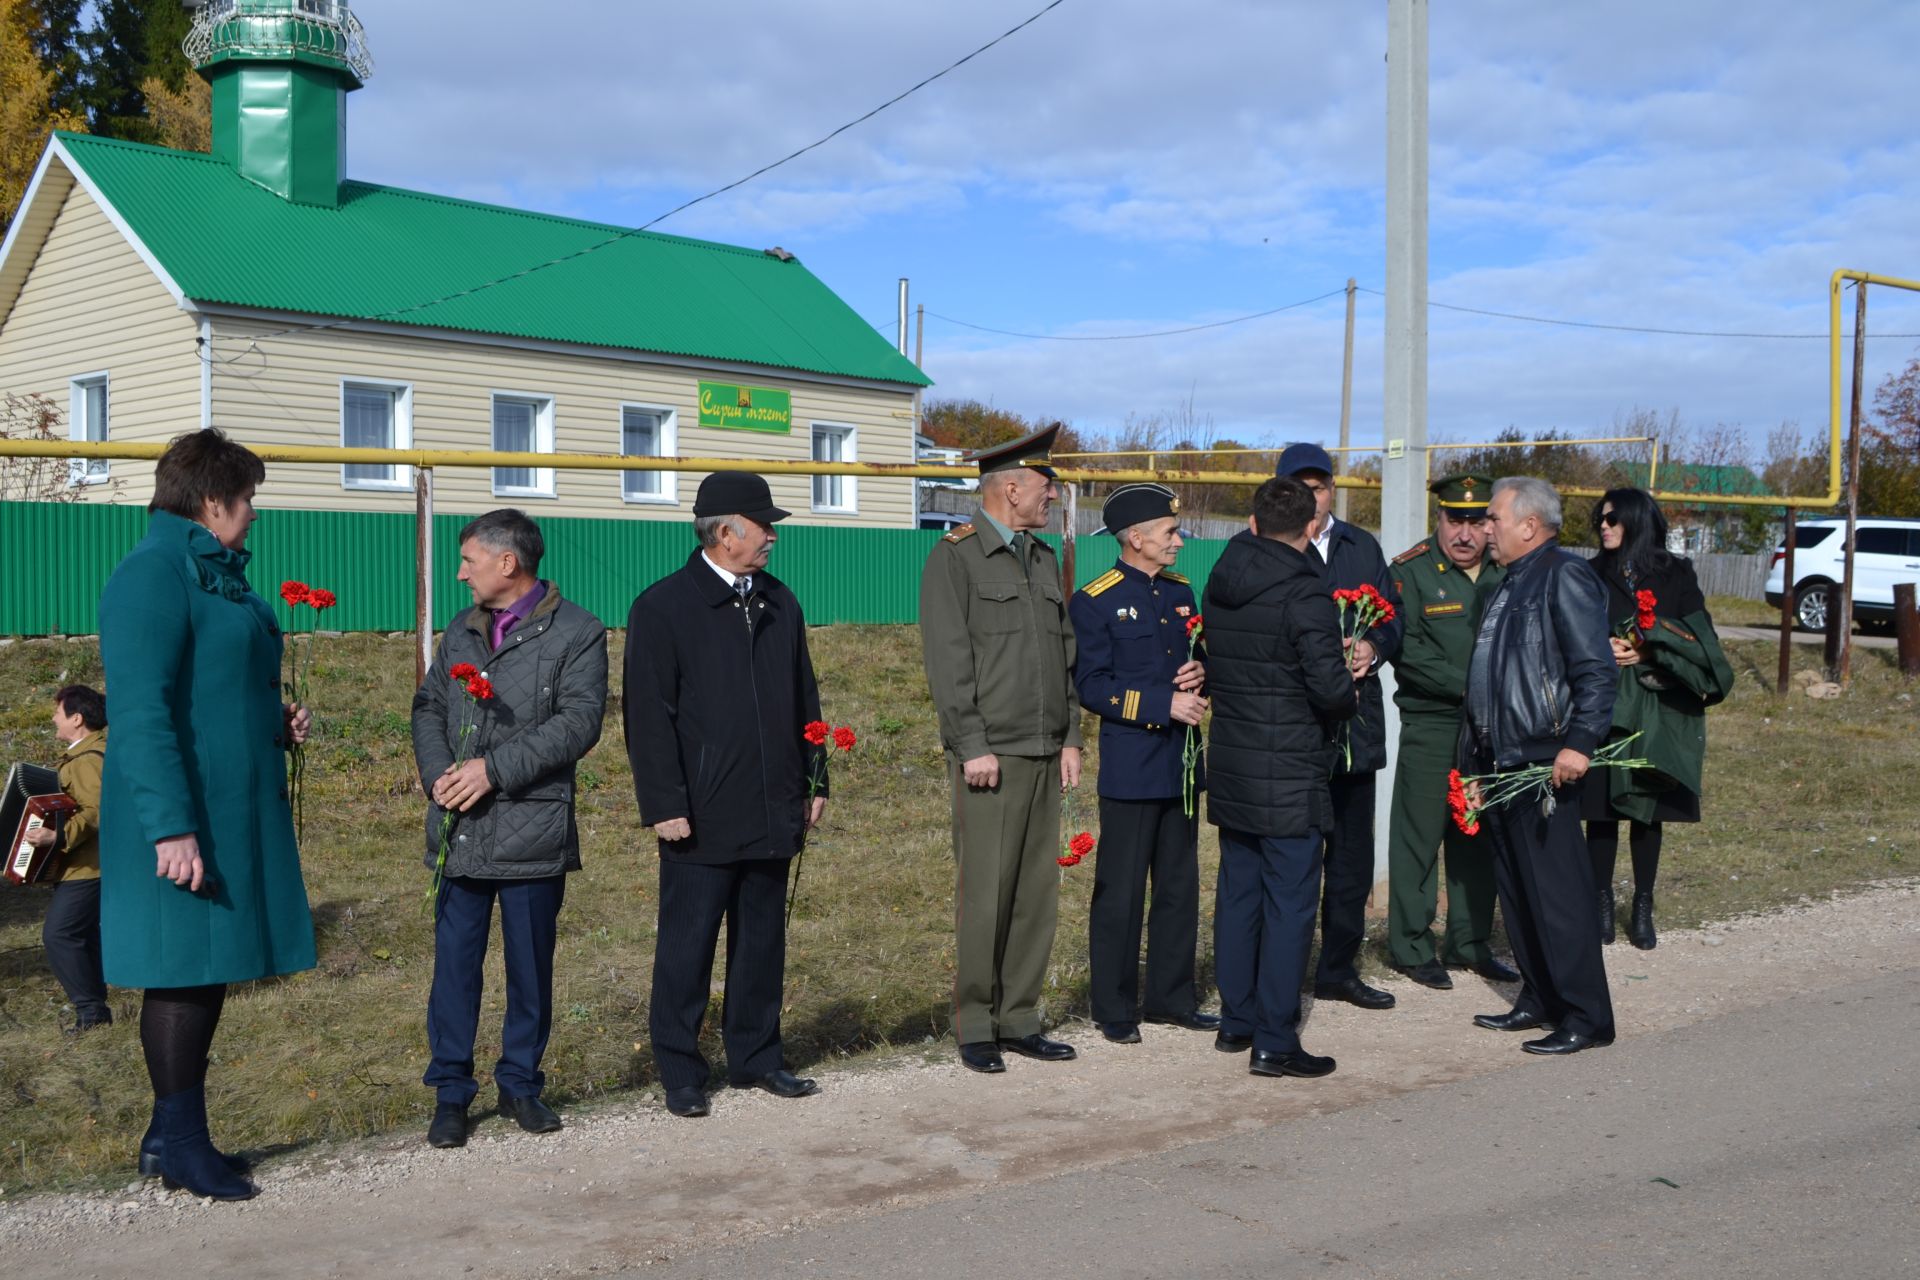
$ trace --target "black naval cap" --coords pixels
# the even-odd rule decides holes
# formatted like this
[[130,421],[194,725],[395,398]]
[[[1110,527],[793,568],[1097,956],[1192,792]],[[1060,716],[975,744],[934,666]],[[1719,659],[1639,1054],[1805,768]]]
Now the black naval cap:
[[1472,473],[1464,473],[1446,477],[1432,482],[1428,488],[1437,497],[1439,507],[1455,519],[1474,519],[1486,516],[1493,481],[1490,477]]
[[1276,467],[1276,477],[1292,477],[1306,471],[1317,471],[1332,477],[1335,467],[1328,452],[1321,445],[1309,442],[1297,442],[1288,445],[1282,453]]
[[1024,466],[1051,479],[1056,475],[1050,464],[1050,451],[1064,423],[1055,422],[1016,440],[977,451],[967,460],[977,463],[982,477],[995,472]]
[[699,485],[693,510],[695,517],[738,515],[763,523],[773,523],[787,518],[790,513],[773,505],[769,485],[762,476],[744,472],[714,472],[705,477]]
[[1173,490],[1162,484],[1146,482],[1123,485],[1110,494],[1103,504],[1102,515],[1107,531],[1118,536],[1135,524],[1178,514],[1180,507],[1179,499]]

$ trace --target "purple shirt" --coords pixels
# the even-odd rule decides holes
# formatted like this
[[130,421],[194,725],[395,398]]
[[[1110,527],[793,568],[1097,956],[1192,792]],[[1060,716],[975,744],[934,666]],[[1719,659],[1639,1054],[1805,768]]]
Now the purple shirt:
[[492,611],[491,644],[496,651],[502,644],[507,634],[527,619],[545,595],[546,589],[544,582],[536,582],[535,586],[512,604],[503,609]]

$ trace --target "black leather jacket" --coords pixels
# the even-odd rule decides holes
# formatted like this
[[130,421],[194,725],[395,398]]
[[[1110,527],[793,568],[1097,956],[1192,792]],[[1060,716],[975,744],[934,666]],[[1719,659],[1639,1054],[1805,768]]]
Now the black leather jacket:
[[1561,549],[1555,538],[1508,566],[1506,579],[1487,603],[1475,653],[1486,646],[1486,661],[1471,661],[1461,747],[1500,770],[1552,760],[1563,747],[1591,756],[1608,735],[1615,696],[1617,664],[1611,652],[1605,587],[1586,561]]

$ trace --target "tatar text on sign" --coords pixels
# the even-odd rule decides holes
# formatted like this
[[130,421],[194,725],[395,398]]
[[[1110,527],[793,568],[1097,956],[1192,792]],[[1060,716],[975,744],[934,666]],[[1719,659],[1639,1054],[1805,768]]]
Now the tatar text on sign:
[[699,397],[699,426],[704,427],[787,433],[792,427],[791,395],[790,391],[701,381],[698,385]]

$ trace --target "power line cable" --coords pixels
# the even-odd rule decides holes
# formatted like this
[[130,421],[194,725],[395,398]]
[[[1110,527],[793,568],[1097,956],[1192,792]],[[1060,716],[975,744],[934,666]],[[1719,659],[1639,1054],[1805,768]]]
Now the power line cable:
[[[1692,330],[1580,321],[1505,312],[1434,301],[1430,299],[1427,306],[1433,308],[1529,323],[1568,327],[1669,336],[1746,339],[1812,340],[1830,338],[1828,333],[1794,333]],[[1868,338],[1917,338],[1920,333],[1870,333]],[[1385,298],[1383,291],[1364,286],[1356,286],[1358,291]]]
[[[249,340],[249,346],[233,359],[243,358],[258,341],[292,333],[330,328],[358,321],[391,319],[474,295],[585,256],[635,236],[684,211],[744,185],[828,143],[840,135],[877,116],[922,89],[938,81],[1038,21],[1067,0],[1051,0],[1037,12],[938,71],[930,75],[872,109],[806,145],[734,181],[686,201],[644,223],[577,250],[509,274],[423,302],[367,316],[351,317],[317,324],[293,326],[278,332],[256,335]],[[210,353],[202,353],[202,359],[214,360]]]
[[1005,336],[1046,341],[1077,342],[1129,341],[1179,335],[1241,324],[1317,303],[1344,293],[1346,288],[1342,287],[1317,296],[1263,311],[1220,321],[1160,331],[1112,335],[1053,335],[1017,332],[980,325],[928,311],[927,316],[970,329]]

